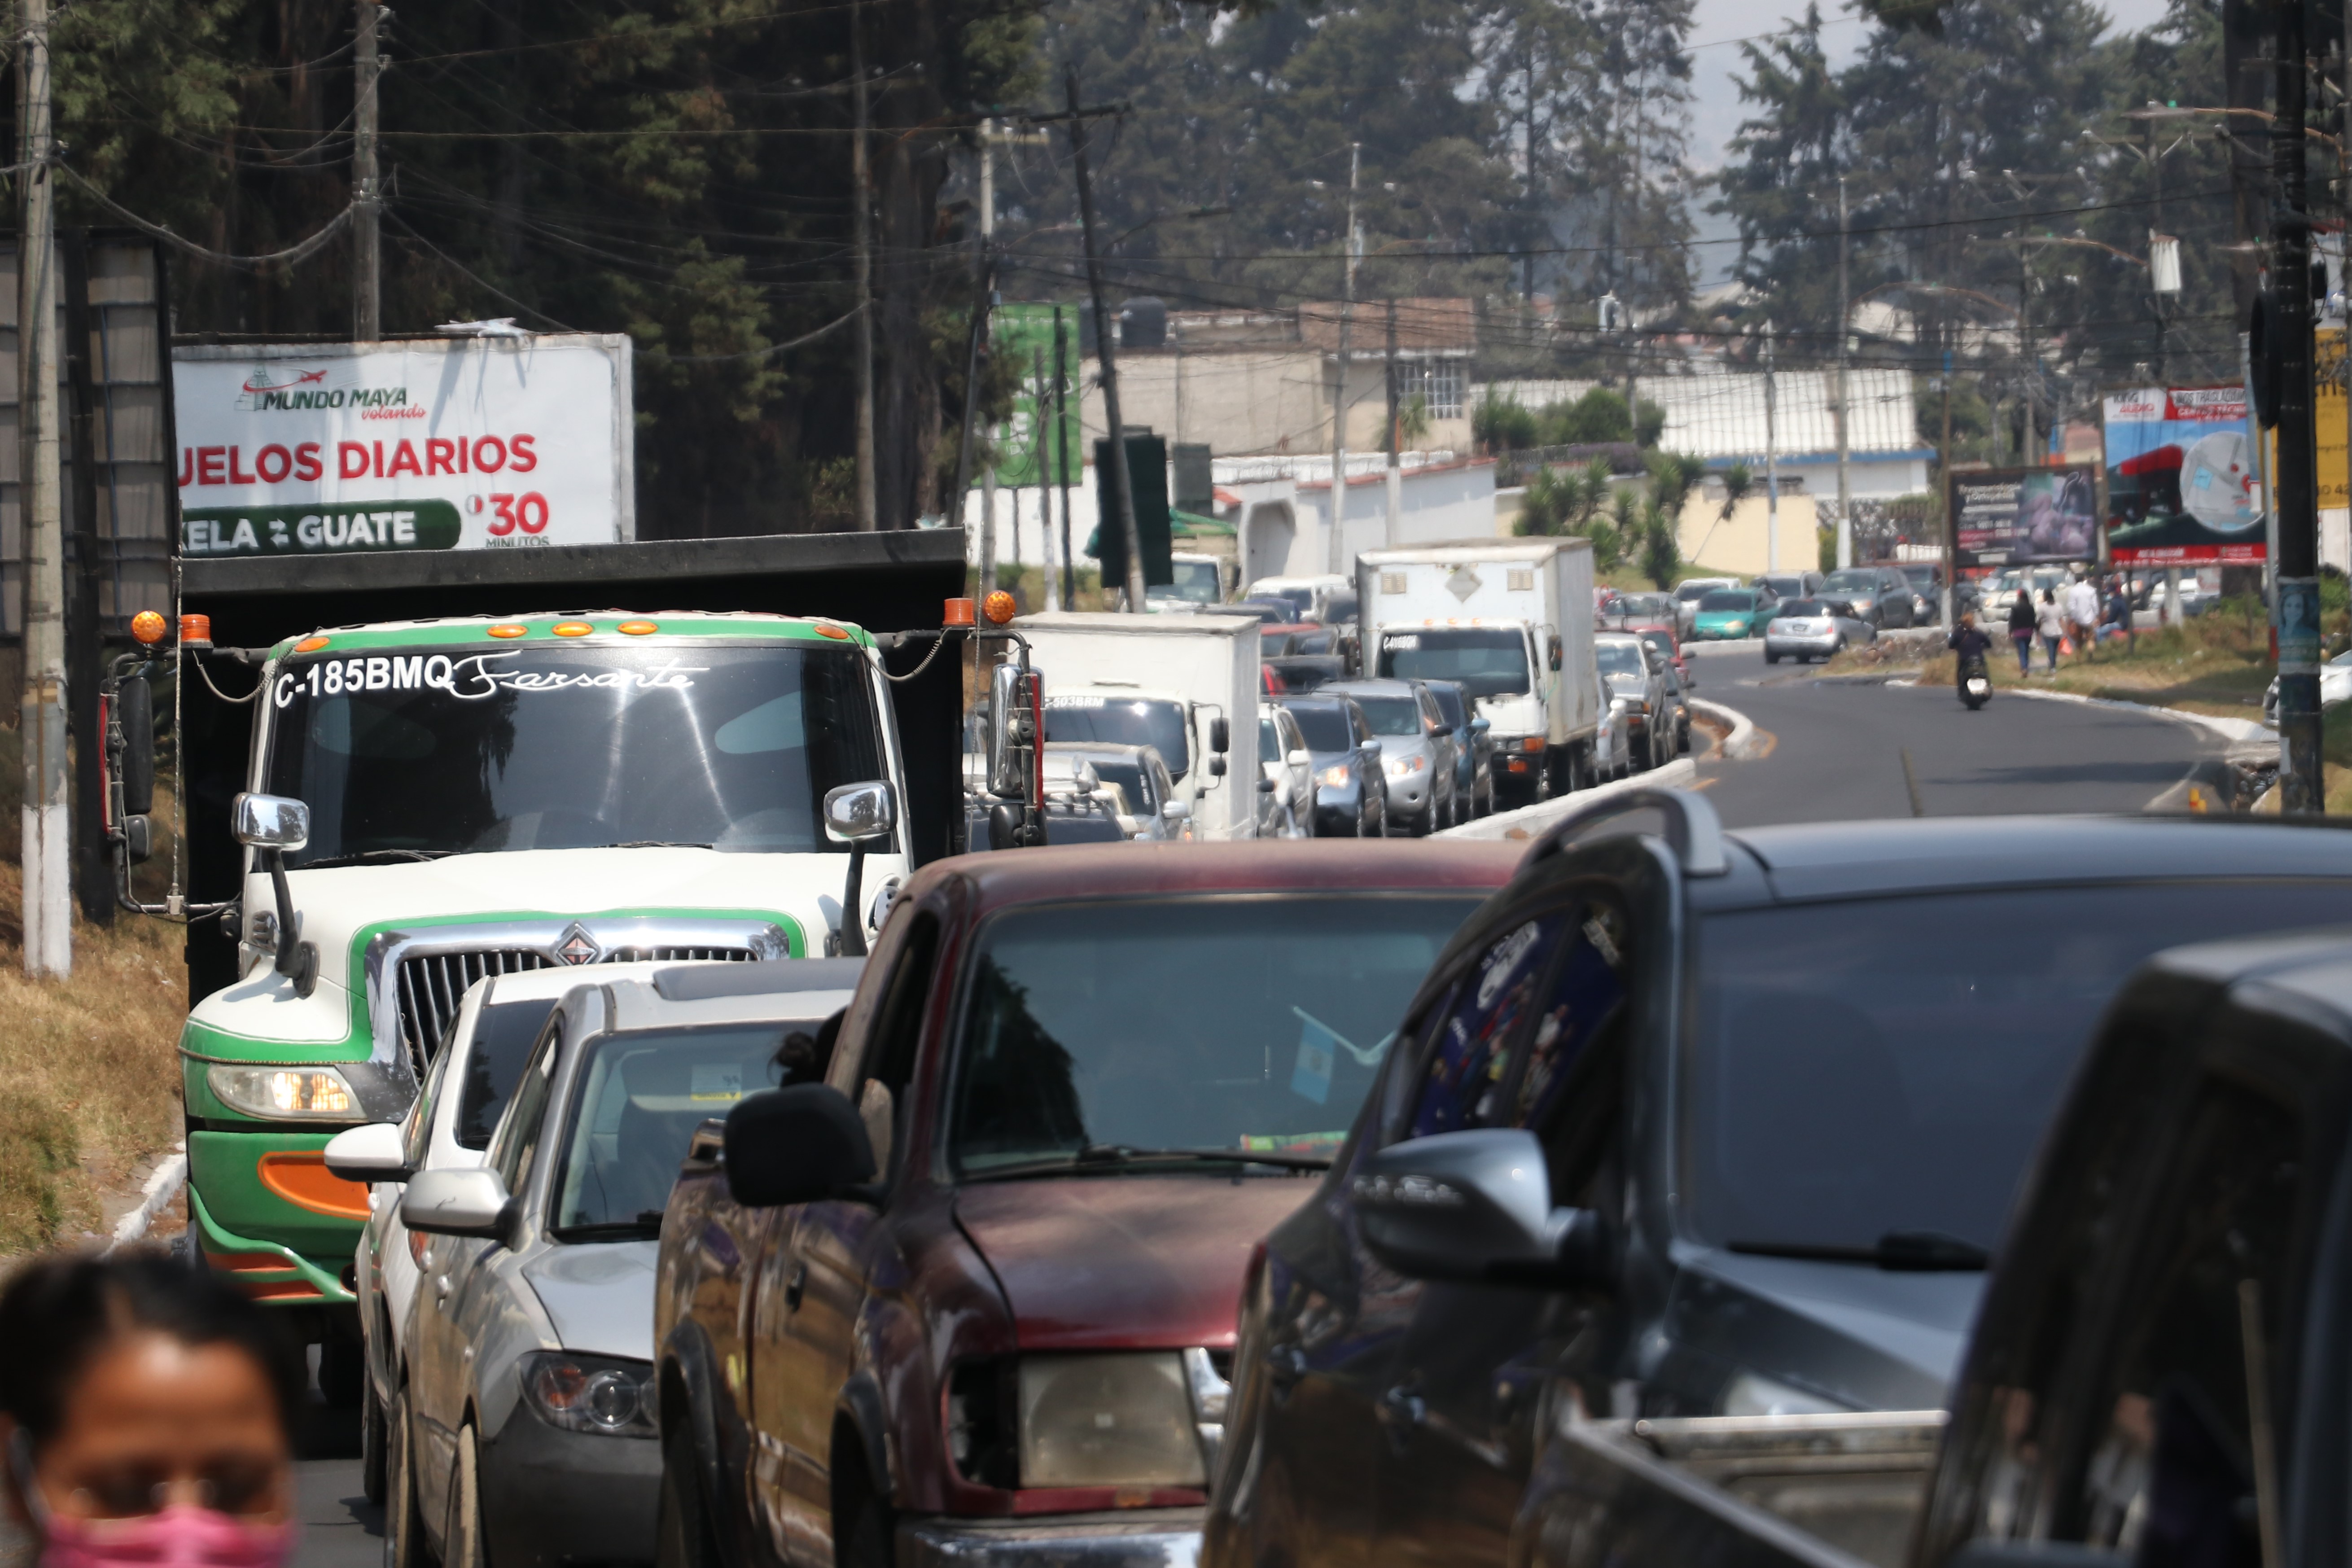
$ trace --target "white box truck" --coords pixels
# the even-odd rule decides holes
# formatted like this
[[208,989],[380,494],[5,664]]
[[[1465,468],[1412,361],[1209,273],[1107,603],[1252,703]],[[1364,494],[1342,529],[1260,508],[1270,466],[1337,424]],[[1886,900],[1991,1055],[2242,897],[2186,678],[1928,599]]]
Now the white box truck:
[[1204,612],[1193,615],[1164,616],[1094,613],[1047,613],[1021,617],[1013,626],[1031,644],[1032,664],[1043,672],[1047,740],[1153,744],[1171,772],[1190,837],[1199,839],[1255,837],[1257,809],[1257,713],[1262,679],[1257,617]]
[[1473,541],[1369,552],[1358,557],[1358,589],[1366,672],[1374,676],[1451,679],[1467,688],[1494,737],[1496,792],[1526,802],[1587,786],[1592,781],[1592,749],[1601,717],[1593,650],[1593,574],[1590,542],[1580,538]]

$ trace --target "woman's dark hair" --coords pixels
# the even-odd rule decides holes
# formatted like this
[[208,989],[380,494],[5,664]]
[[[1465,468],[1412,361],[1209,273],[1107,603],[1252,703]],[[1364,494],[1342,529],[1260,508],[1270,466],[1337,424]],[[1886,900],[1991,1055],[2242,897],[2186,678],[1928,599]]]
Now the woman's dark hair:
[[244,1351],[265,1373],[290,1438],[307,1390],[306,1368],[282,1326],[210,1268],[193,1268],[161,1253],[144,1252],[107,1258],[86,1254],[51,1257],[17,1270],[0,1295],[0,1406],[40,1447],[62,1427],[72,1388],[99,1352],[119,1338],[142,1331],[162,1333],[191,1348],[224,1344]]

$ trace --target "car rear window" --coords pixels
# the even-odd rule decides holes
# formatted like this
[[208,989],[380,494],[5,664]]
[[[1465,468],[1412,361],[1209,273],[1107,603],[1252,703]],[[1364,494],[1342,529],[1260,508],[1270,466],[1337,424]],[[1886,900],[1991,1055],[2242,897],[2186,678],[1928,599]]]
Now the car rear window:
[[1715,591],[1707,594],[1698,602],[1701,613],[1746,611],[1754,607],[1755,598],[1752,594],[1735,591]]

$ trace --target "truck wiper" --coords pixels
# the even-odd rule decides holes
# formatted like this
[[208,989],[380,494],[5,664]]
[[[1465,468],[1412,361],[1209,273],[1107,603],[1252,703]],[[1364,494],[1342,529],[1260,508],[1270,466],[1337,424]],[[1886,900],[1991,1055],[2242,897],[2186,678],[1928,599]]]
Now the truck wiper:
[[428,861],[454,855],[459,851],[401,848],[379,848],[310,860],[295,868],[305,870],[372,863],[385,860],[400,862]]
[[1929,1230],[1896,1230],[1885,1233],[1872,1247],[1788,1243],[1730,1242],[1727,1249],[1735,1254],[1808,1260],[1869,1264],[1888,1271],[1942,1272],[1982,1271],[1990,1267],[1990,1256],[1987,1249],[1948,1234]]
[[625,848],[683,847],[703,849],[710,849],[714,847],[713,844],[707,842],[647,840],[635,840],[613,843],[603,847],[614,848]]
[[1230,1149],[1146,1149],[1122,1144],[1096,1144],[1055,1159],[1023,1163],[971,1173],[972,1179],[1013,1179],[1065,1173],[1096,1168],[1161,1163],[1256,1164],[1299,1171],[1328,1169],[1333,1161],[1328,1156]]
[[562,1241],[586,1241],[631,1238],[651,1238],[658,1236],[663,1219],[663,1210],[646,1210],[639,1213],[635,1218],[551,1227],[550,1234]]

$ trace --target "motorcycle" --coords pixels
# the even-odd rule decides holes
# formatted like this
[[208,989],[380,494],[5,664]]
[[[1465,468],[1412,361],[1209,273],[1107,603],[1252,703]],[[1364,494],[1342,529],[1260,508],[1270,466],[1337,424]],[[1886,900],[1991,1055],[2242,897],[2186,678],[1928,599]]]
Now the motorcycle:
[[1962,701],[1971,710],[1979,710],[1990,698],[1991,688],[1985,658],[1980,655],[1970,655],[1960,662],[1958,672],[1959,693]]

